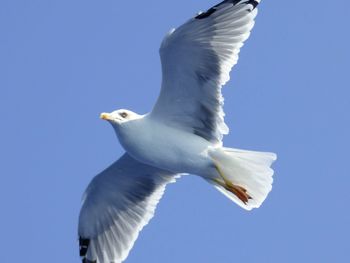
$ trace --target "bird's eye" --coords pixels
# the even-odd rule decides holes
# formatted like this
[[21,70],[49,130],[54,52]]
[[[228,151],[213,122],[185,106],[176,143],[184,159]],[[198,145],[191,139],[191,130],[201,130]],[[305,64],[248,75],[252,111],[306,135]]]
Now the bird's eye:
[[122,112],[121,114],[120,112],[120,115],[122,118],[126,118],[127,117],[127,113],[126,112]]

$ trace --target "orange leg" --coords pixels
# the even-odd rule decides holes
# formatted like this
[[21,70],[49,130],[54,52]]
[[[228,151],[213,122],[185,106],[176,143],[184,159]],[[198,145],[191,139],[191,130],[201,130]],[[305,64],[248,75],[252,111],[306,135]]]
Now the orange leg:
[[248,194],[246,189],[244,187],[237,185],[234,184],[226,178],[218,166],[218,165],[215,164],[215,167],[219,174],[223,180],[223,183],[221,180],[215,179],[213,181],[225,188],[228,191],[232,193],[238,197],[244,204],[247,204],[250,199],[252,199],[252,197]]

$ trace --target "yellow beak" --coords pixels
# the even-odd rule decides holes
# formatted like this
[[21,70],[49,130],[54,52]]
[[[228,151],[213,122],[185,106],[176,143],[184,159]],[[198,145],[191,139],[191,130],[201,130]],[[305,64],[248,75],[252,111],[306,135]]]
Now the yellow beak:
[[109,113],[101,113],[100,116],[101,119],[106,120],[111,120],[112,119]]

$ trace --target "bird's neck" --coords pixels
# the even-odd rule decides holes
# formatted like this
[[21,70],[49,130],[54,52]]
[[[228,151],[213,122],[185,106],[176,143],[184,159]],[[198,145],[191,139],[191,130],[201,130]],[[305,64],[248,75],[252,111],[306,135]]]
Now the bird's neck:
[[145,131],[143,118],[139,118],[141,119],[137,119],[126,122],[114,127],[115,131],[120,143],[126,151],[133,147],[134,144],[137,144],[138,140],[144,135],[144,131]]

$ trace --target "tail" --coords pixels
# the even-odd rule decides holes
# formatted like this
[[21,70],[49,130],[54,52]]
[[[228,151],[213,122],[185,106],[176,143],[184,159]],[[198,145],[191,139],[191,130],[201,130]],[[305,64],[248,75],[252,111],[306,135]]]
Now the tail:
[[274,172],[270,167],[272,163],[277,159],[276,154],[272,153],[248,151],[230,148],[215,148],[208,152],[214,163],[216,170],[210,177],[205,178],[209,183],[213,184],[215,188],[221,192],[230,199],[246,210],[250,210],[254,208],[258,208],[266,198],[272,187],[273,178],[272,177]]

